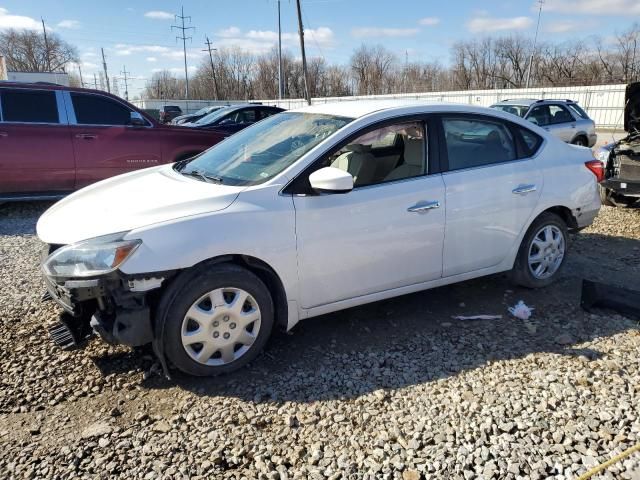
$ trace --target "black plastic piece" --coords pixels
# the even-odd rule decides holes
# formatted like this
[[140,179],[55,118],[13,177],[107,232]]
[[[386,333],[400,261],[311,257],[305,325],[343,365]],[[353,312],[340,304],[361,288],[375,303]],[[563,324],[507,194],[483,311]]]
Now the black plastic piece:
[[70,350],[81,346],[82,342],[91,335],[91,330],[86,318],[79,317],[75,317],[66,312],[62,312],[59,317],[59,321],[49,327],[49,333],[54,343],[63,349]]
[[90,323],[93,329],[107,342],[113,344],[122,344],[130,346],[140,346],[152,342],[153,338],[153,331],[151,323],[149,308],[145,306],[135,309],[117,309],[114,316],[105,315],[100,312],[96,312],[92,317]]
[[601,308],[613,310],[624,315],[640,319],[640,291],[632,290],[626,288],[614,286],[588,280],[583,280],[581,296],[581,307],[590,312],[594,308]]

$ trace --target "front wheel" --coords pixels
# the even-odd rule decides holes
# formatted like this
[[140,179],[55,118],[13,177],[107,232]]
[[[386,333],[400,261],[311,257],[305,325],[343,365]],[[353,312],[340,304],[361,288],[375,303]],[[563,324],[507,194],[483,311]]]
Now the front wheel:
[[269,338],[274,322],[274,310],[270,293],[262,281],[250,271],[232,264],[203,265],[193,274],[178,279],[166,294],[172,295],[173,299],[167,308],[163,340],[167,357],[178,369],[188,374],[199,376],[213,376],[234,371],[248,363],[260,353]]
[[519,285],[530,288],[538,288],[547,286],[554,281],[563,265],[566,256],[568,235],[566,225],[562,218],[552,212],[545,212],[538,217],[529,228],[522,241],[512,272],[512,279]]

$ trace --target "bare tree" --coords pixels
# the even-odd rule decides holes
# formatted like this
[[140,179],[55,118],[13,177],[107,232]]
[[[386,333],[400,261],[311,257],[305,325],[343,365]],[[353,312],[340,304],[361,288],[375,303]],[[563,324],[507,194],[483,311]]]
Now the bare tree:
[[43,34],[29,30],[18,31],[11,29],[0,33],[0,55],[5,57],[8,71],[43,72],[49,71],[49,64],[52,71],[65,71],[68,65],[73,62],[78,62],[78,56],[76,48],[64,41],[56,33],[48,33],[46,44]]

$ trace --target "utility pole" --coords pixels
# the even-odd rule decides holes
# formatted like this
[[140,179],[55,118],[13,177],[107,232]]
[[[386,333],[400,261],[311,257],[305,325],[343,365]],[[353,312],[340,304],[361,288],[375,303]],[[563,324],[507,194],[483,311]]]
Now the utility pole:
[[47,63],[47,68],[48,72],[51,72],[51,63],[50,52],[47,34],[45,23],[43,18],[41,17],[45,45],[47,58],[46,57]]
[[103,62],[103,68],[105,80],[106,87],[108,93],[111,93],[111,91],[109,79],[107,70],[107,66],[105,58],[104,49],[101,47],[102,58]]
[[278,98],[281,100],[283,96],[283,89],[282,66],[282,49],[281,26],[281,4],[280,0],[277,1],[278,19]]
[[307,101],[308,105],[311,105],[311,100],[309,88],[308,76],[306,59],[304,39],[304,31],[303,27],[300,0],[296,0],[299,31],[303,71],[304,82],[305,98]]
[[176,40],[181,39],[183,42],[184,64],[185,76],[185,99],[189,99],[189,93],[188,72],[187,67],[186,44],[186,40],[188,39],[192,40],[192,37],[188,37],[184,34],[187,30],[191,29],[195,30],[195,27],[185,27],[185,19],[187,19],[191,22],[191,16],[184,16],[184,8],[182,5],[181,10],[181,15],[175,15],[175,20],[181,19],[181,25],[172,25],[171,28],[174,29],[174,28],[181,31],[182,35],[176,37]]
[[545,0],[538,0],[539,6],[539,10],[536,28],[534,39],[533,47],[529,61],[529,65],[527,71],[526,83],[525,88],[528,88],[529,86],[533,60],[534,58],[537,41],[538,34],[542,10]]
[[80,77],[81,87],[85,88],[84,87],[84,83],[81,69],[81,65],[79,64],[78,63],[79,77]]
[[210,60],[212,75],[214,86],[214,97],[216,101],[219,99],[218,86],[216,77],[214,64],[212,56],[212,51],[216,51],[216,48],[212,48],[210,40],[207,35],[206,40],[207,49],[202,51],[208,51]]
[[128,79],[127,75],[131,73],[126,71],[126,66],[123,66],[123,71],[119,72],[123,75],[123,78],[125,86],[125,100],[129,101],[128,92]]

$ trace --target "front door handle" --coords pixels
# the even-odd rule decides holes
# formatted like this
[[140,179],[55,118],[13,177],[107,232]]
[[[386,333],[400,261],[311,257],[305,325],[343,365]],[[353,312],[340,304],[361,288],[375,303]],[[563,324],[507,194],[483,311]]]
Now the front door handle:
[[0,131],[0,137],[8,137],[8,133],[3,131]]
[[525,185],[520,185],[513,189],[512,193],[519,195],[524,195],[533,192],[535,192],[537,189],[536,185],[532,184],[527,184]]
[[86,133],[80,133],[75,135],[76,138],[89,140],[96,139],[98,135]]
[[429,210],[439,208],[440,206],[440,202],[438,201],[429,201],[431,202],[427,202],[419,203],[411,207],[407,208],[407,211],[413,213],[418,213]]

